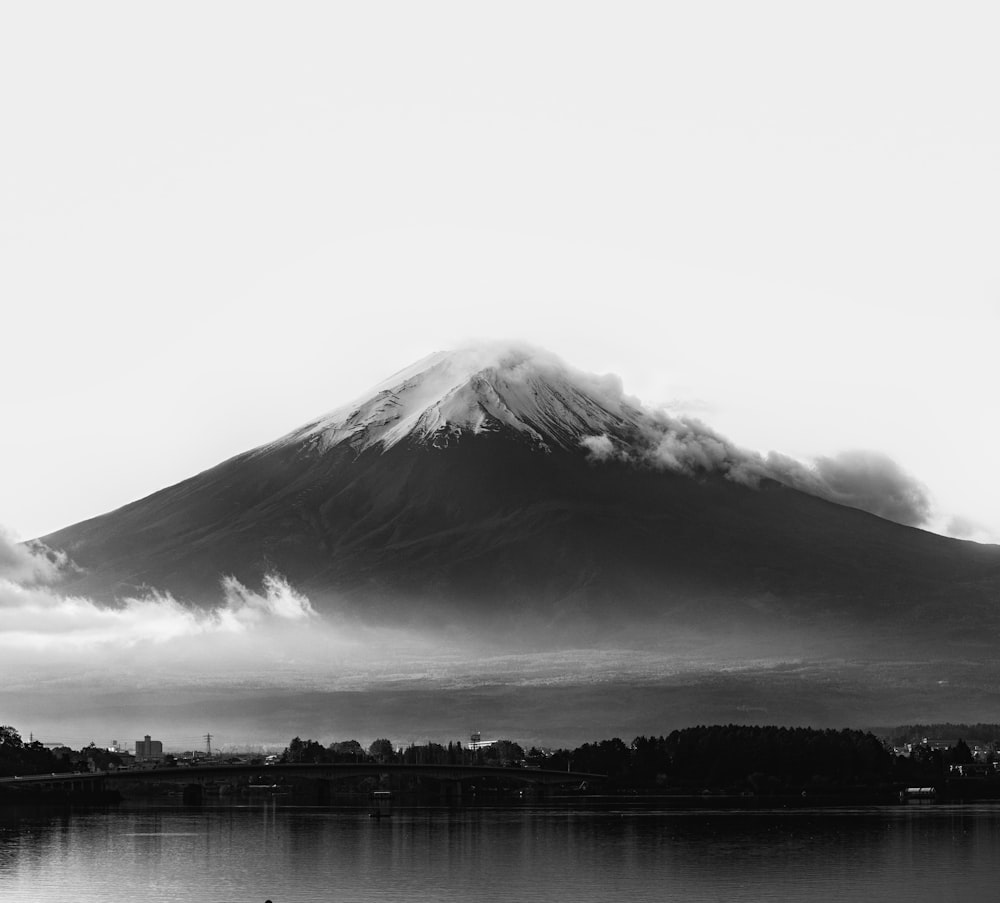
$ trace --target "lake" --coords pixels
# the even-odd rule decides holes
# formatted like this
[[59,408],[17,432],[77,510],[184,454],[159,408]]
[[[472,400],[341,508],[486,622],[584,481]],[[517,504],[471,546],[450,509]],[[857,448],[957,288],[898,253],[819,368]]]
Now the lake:
[[1000,883],[1000,805],[917,805],[877,808],[758,811],[601,809],[551,806],[396,809],[388,818],[370,819],[367,808],[295,807],[277,798],[189,808],[163,803],[128,803],[102,810],[0,810],[0,899],[6,903],[103,903],[117,899],[219,903],[306,903],[310,901],[465,901],[478,897],[498,901],[751,901],[951,901],[994,898]]

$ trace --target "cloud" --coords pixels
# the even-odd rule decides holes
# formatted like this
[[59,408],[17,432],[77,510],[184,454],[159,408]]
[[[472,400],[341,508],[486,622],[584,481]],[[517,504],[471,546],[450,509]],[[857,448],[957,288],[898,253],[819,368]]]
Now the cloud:
[[18,543],[9,532],[0,526],[0,577],[23,584],[33,585],[54,583],[69,571],[76,570],[76,566],[71,562],[65,553],[53,550],[37,540],[24,544]]
[[293,622],[315,618],[316,614],[307,598],[295,592],[283,578],[273,575],[265,577],[262,592],[253,592],[231,577],[223,580],[221,604],[207,611],[184,605],[169,594],[153,591],[141,597],[127,598],[113,605],[103,605],[85,597],[63,595],[47,586],[28,585],[6,578],[0,579],[0,648],[54,652],[104,647],[117,652],[140,645],[161,646],[177,640],[211,635],[240,634],[280,621]]
[[882,517],[912,526],[917,526],[927,523],[931,514],[931,504],[926,488],[889,457],[876,451],[845,451],[834,457],[822,457],[816,460],[816,471],[832,500],[869,511]]
[[662,410],[640,409],[639,414],[640,433],[629,446],[605,434],[587,436],[581,442],[592,462],[629,461],[695,477],[714,474],[755,489],[763,479],[770,479],[833,502],[867,511],[887,519],[911,526],[927,526],[933,513],[930,496],[925,486],[889,457],[879,452],[863,450],[844,451],[834,456],[818,458],[810,465],[774,451],[765,456],[741,448],[699,420],[688,417],[675,417]]
[[599,406],[610,421],[617,421],[622,427],[581,437],[580,443],[592,463],[619,461],[660,468],[693,477],[714,474],[755,489],[768,478],[839,504],[854,507],[909,526],[928,526],[933,512],[927,488],[885,454],[864,450],[849,450],[805,464],[775,452],[765,456],[741,448],[698,419],[688,415],[649,407],[624,393],[620,378],[612,374],[600,376],[578,372],[548,352],[522,343],[488,343],[444,358],[464,373],[471,368],[501,365],[512,382],[522,374],[527,382],[536,372],[551,373],[583,391]]
[[667,469],[691,475],[716,472],[735,482],[756,487],[762,477],[767,475],[760,457],[741,449],[700,421],[693,418],[672,418],[662,413],[655,423],[659,433],[647,457],[654,463]]
[[270,688],[363,688],[372,680],[386,680],[397,670],[408,675],[411,664],[440,655],[442,635],[423,636],[404,629],[366,625],[333,609],[320,616],[308,598],[277,573],[266,576],[258,589],[248,587],[232,576],[221,578],[218,603],[207,609],[180,602],[167,590],[154,590],[109,604],[61,592],[56,581],[71,565],[65,556],[38,545],[17,545],[4,533],[0,550],[0,680],[8,692],[29,693],[44,686],[57,693],[72,685],[84,701],[99,692],[135,692],[145,688],[169,695],[169,687],[232,686]]
[[219,604],[207,610],[182,604],[168,592],[153,591],[106,606],[84,596],[67,595],[57,590],[58,579],[76,568],[65,554],[38,543],[17,544],[7,532],[0,530],[0,649],[7,664],[16,658],[24,664],[40,654],[64,656],[92,652],[119,655],[142,646],[146,651],[193,639],[231,637],[275,630],[276,625],[308,622],[319,618],[307,598],[297,592],[279,575],[267,575],[259,592],[251,590],[232,577],[222,578]]
[[581,440],[581,445],[588,451],[588,459],[594,461],[605,461],[617,456],[616,447],[613,441],[607,435],[588,436]]

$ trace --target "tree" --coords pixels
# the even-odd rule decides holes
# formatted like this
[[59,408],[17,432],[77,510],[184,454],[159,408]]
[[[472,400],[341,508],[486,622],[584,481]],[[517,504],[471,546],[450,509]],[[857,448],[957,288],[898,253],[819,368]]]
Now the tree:
[[313,739],[303,740],[296,736],[285,750],[284,761],[290,763],[311,763],[309,764],[328,762],[331,757],[327,750],[319,743]]
[[38,741],[25,745],[17,729],[3,724],[0,728],[0,775],[10,775],[53,772],[57,766],[55,757],[51,751]]
[[121,757],[110,751],[98,747],[92,742],[81,750],[79,759],[77,759],[78,764],[89,770],[102,771],[108,771],[112,766],[118,767],[123,764]]
[[955,746],[948,750],[947,760],[949,764],[971,764],[974,760],[971,750],[967,744],[963,739],[959,739]]
[[373,741],[368,750],[369,754],[380,763],[391,762],[395,755],[395,751],[390,740],[382,738]]
[[434,764],[445,764],[448,759],[447,750],[440,744],[432,742],[422,745],[410,744],[403,752],[403,764],[427,765]]
[[487,753],[487,762],[504,766],[519,765],[525,757],[522,747],[518,744],[512,741],[504,739],[496,741],[489,749]]
[[334,761],[357,761],[365,758],[365,752],[360,743],[356,740],[348,740],[346,741],[333,742],[327,747]]
[[23,741],[18,731],[14,728],[8,725],[0,725],[0,751],[7,752],[15,750],[19,750],[23,748]]

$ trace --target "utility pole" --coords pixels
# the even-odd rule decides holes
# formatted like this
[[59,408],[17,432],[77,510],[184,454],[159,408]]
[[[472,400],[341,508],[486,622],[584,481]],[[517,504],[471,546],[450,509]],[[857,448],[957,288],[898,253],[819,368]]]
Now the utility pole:
[[210,758],[212,754],[211,745],[212,734],[208,733],[205,736],[207,755]]

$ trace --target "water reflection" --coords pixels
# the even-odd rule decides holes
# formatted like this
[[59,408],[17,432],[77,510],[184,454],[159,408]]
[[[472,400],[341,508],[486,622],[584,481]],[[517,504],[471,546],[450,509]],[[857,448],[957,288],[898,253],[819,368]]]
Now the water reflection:
[[838,901],[903,897],[916,902],[992,896],[1000,876],[1000,806],[980,806],[772,812],[694,811],[690,812],[594,811],[547,808],[400,810],[385,819],[369,819],[365,809],[295,808],[269,800],[252,804],[189,809],[129,804],[111,810],[70,813],[7,811],[0,815],[0,899],[41,903],[102,901],[128,893],[160,901],[348,901],[455,901],[488,894],[510,901],[603,901],[623,897],[633,901]]

